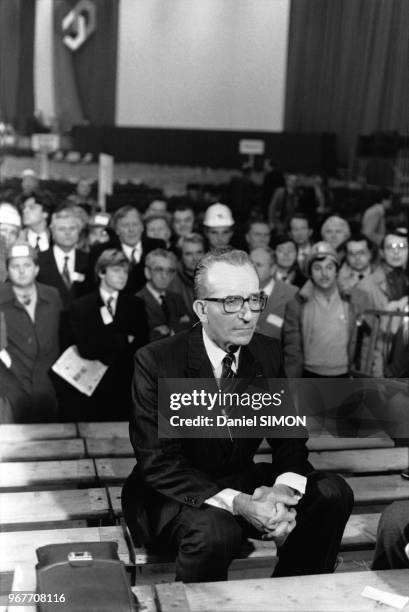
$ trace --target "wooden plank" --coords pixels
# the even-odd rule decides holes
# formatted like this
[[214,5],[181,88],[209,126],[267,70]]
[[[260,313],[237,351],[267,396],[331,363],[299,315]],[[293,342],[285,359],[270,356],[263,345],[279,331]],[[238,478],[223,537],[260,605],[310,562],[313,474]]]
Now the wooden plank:
[[309,459],[316,470],[325,471],[350,472],[361,473],[401,471],[409,466],[409,448],[401,448],[349,450],[344,450],[317,452],[310,453]]
[[399,475],[388,475],[386,476],[360,476],[347,478],[346,480],[353,490],[355,500],[355,504],[386,504],[399,499],[409,499],[409,481],[404,479]]
[[110,506],[113,511],[115,517],[119,519],[122,515],[121,498],[122,487],[107,487],[108,498],[109,500]]
[[102,459],[95,459],[96,474],[102,483],[123,483],[133,470],[136,461],[135,458],[106,458]]
[[138,610],[141,612],[157,612],[156,604],[155,604],[153,587],[150,585],[139,585],[130,588],[137,599],[138,603]]
[[36,550],[38,547],[50,544],[81,542],[94,542],[115,541],[118,545],[118,552],[119,556],[124,563],[130,565],[130,558],[128,549],[123,532],[121,527],[116,526],[112,527],[94,527],[42,530],[7,532],[0,533],[0,572],[13,570],[19,564],[30,564],[34,565],[37,563]]
[[134,452],[129,438],[86,438],[85,441],[88,456],[96,458],[99,457],[134,457]]
[[25,462],[14,462],[0,463],[0,488],[5,489],[15,489],[23,487],[42,485],[76,485],[95,484],[96,476],[94,465],[92,459],[81,459],[79,460],[55,461]]
[[79,436],[85,438],[129,438],[129,425],[128,421],[120,421],[116,422],[78,423]]
[[0,461],[30,461],[37,460],[68,459],[81,458],[85,457],[85,445],[83,439],[68,439],[40,441],[36,440],[26,441],[2,442],[0,449]]
[[75,519],[90,519],[101,518],[109,514],[109,506],[106,491],[101,488],[93,488],[89,489],[82,489],[5,493],[1,493],[0,516],[0,530],[4,530],[6,526],[25,524],[35,524],[64,521]]
[[31,424],[27,425],[13,424],[0,424],[0,442],[20,440],[24,441],[33,440],[58,439],[77,438],[77,429],[75,423],[49,423],[47,424]]
[[[374,612],[380,609],[378,602],[362,597],[361,592],[367,585],[389,592],[409,596],[409,584],[407,570],[395,570],[393,571],[366,572],[352,572],[285,578],[242,580],[228,582],[200,583],[185,584],[175,583],[155,586],[156,600],[160,612],[168,612],[182,609],[191,612],[249,612],[265,612],[269,610],[280,610],[280,612],[305,612],[309,610],[316,612],[326,612],[334,610],[338,612],[347,612],[358,610],[362,612]],[[179,602],[182,607],[178,607]]]
[[[324,436],[316,437],[311,437],[307,442],[307,447],[310,452],[314,451],[318,452],[323,451],[328,451],[356,449],[394,448],[394,442],[389,436],[381,437],[349,438],[336,437],[329,435]],[[263,439],[256,453],[261,454],[270,452],[270,448],[267,441]]]

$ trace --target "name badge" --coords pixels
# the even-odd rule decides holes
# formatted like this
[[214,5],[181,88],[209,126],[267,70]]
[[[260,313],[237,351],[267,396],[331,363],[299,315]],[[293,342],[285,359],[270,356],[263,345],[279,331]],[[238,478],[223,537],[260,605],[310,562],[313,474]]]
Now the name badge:
[[85,279],[85,275],[81,273],[74,271],[72,274],[72,281],[75,282],[83,282]]
[[283,324],[284,320],[280,317],[272,313],[271,313],[267,316],[266,321],[266,322],[277,327],[281,328]]

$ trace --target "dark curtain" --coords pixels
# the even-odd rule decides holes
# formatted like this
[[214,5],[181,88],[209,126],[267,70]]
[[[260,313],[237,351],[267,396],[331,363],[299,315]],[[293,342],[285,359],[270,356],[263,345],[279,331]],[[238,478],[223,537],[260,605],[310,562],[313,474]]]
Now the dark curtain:
[[299,132],[337,132],[340,161],[346,163],[357,136],[375,131],[397,131],[404,135],[408,133],[409,117],[409,0],[292,0],[291,5],[287,73],[285,115],[285,130]]
[[62,20],[77,2],[77,0],[54,0],[54,74],[56,109],[58,119],[63,129],[68,129],[74,125],[89,123],[95,126],[103,126],[114,125],[115,119],[118,24],[118,0],[93,0],[97,9],[96,20],[96,30],[88,40],[76,51],[72,51],[63,43]]
[[33,68],[34,46],[35,1],[23,0],[0,0],[0,118],[4,121],[12,124],[21,131],[25,131],[34,114],[34,79]]

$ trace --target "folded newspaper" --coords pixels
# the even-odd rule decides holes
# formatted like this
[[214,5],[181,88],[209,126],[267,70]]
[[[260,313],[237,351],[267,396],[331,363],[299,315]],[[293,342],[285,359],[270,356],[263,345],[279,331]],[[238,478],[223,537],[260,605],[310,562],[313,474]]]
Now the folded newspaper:
[[51,368],[54,372],[82,393],[88,396],[92,395],[105,373],[108,367],[98,360],[86,360],[81,357],[76,346],[69,346]]

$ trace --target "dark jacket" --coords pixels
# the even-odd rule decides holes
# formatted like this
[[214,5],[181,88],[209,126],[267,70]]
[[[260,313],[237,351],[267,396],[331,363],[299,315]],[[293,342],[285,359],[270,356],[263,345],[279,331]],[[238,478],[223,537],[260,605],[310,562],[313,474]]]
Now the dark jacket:
[[[226,487],[230,487],[245,492],[251,492],[262,483],[271,485],[279,474],[292,471],[305,475],[311,468],[307,460],[307,452],[304,439],[278,439],[268,440],[273,450],[273,464],[254,464],[253,457],[260,443],[260,438],[228,440],[212,438],[186,439],[180,438],[166,439],[158,437],[158,378],[204,378],[213,379],[213,371],[204,347],[201,326],[197,325],[190,330],[151,344],[138,351],[135,357],[135,371],[133,383],[133,408],[130,423],[130,436],[137,460],[137,464],[127,482],[123,496],[123,506],[126,520],[141,541],[147,543],[159,535],[164,526],[175,517],[182,503],[194,508],[200,508],[207,499]],[[279,342],[255,333],[249,345],[241,348],[238,376],[251,380],[257,377],[283,377],[282,357]]]
[[144,306],[141,300],[124,292],[119,293],[113,322],[105,325],[101,315],[101,309],[104,305],[98,290],[73,302],[68,311],[69,324],[72,344],[76,345],[81,356],[89,360],[98,360],[107,365],[108,369],[91,397],[82,396],[77,398],[76,406],[81,408],[83,420],[119,420],[128,418],[131,396],[130,392],[133,367],[133,356],[136,350],[148,343],[148,326]]
[[58,420],[56,393],[50,375],[52,366],[59,356],[59,323],[62,306],[60,298],[55,288],[37,283],[37,301],[35,315],[35,322],[33,322],[23,305],[16,299],[10,283],[6,282],[0,289],[0,310],[5,316],[7,339],[6,349],[10,356],[12,363],[9,369],[0,360],[0,385],[1,395],[7,397],[12,405],[14,422],[41,422]]
[[[139,263],[131,265],[127,284],[125,290],[132,294],[134,294],[144,286],[146,282],[146,278],[144,272],[146,255],[151,251],[158,248],[166,249],[164,241],[157,239],[152,239],[142,235],[141,241],[142,245],[142,255]],[[89,292],[95,290],[97,286],[97,282],[95,278],[95,264],[102,252],[108,249],[117,249],[121,250],[121,242],[115,233],[109,242],[95,245],[91,248],[85,282],[86,291]]]
[[75,250],[75,271],[84,277],[84,281],[74,281],[69,290],[67,287],[58,269],[52,247],[46,251],[39,253],[38,261],[40,269],[38,277],[39,282],[55,287],[59,293],[64,307],[66,307],[75,299],[85,294],[85,287],[84,283],[86,270],[88,265],[88,255],[84,252],[78,249]]
[[[149,330],[149,336],[151,341],[159,340],[173,333],[177,333],[190,327],[191,323],[188,313],[181,296],[171,291],[165,291],[163,308],[159,303],[145,285],[143,289],[136,294],[144,302],[148,320]],[[169,329],[169,333],[163,334],[158,328],[165,326]]]

